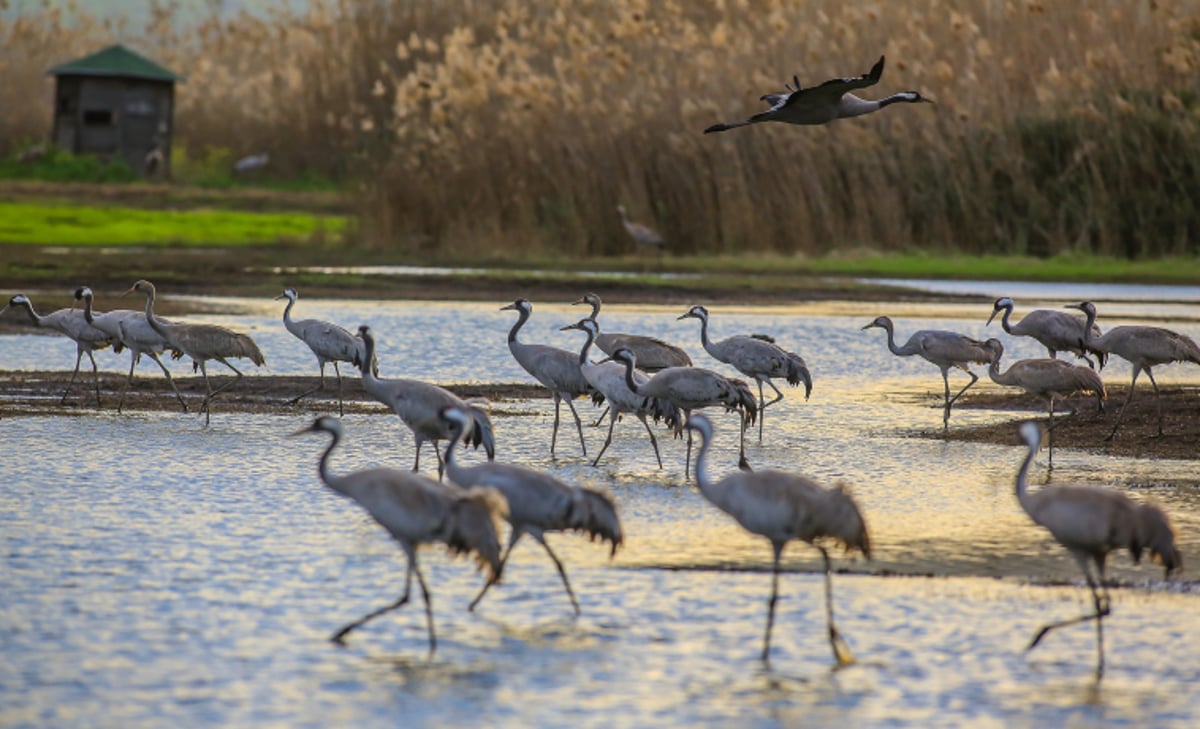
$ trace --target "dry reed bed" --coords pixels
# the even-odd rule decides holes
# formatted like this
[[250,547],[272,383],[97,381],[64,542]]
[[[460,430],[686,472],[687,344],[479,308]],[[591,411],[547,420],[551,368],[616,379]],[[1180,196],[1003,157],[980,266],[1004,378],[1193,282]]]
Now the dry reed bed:
[[[1200,237],[1200,137],[1196,72],[1200,62],[1200,2],[1132,0],[985,0],[846,3],[833,0],[742,0],[701,2],[630,0],[414,0],[410,2],[315,0],[306,10],[205,18],[184,28],[166,4],[154,10],[143,34],[76,13],[70,22],[53,2],[0,23],[0,146],[46,135],[49,107],[19,102],[49,96],[45,68],[120,38],[188,77],[178,95],[179,136],[192,148],[270,149],[281,170],[355,176],[373,183],[363,198],[364,232],[369,243],[442,255],[612,254],[628,250],[613,209],[618,202],[663,232],[674,252],[768,251],[815,255],[851,246],[1045,254],[1083,252],[1136,256],[1195,253]],[[889,58],[883,81],[869,96],[913,88],[939,101],[936,106],[893,107],[873,116],[813,129],[766,125],[708,137],[699,132],[713,121],[742,117],[763,107],[757,98],[797,73],[804,84],[866,71],[881,53]]]

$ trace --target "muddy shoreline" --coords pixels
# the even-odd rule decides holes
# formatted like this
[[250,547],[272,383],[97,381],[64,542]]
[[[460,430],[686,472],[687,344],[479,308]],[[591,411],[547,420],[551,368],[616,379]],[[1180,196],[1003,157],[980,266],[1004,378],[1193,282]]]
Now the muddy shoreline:
[[[1200,458],[1200,386],[1163,386],[1164,436],[1157,437],[1157,418],[1151,388],[1138,388],[1114,439],[1105,441],[1128,390],[1127,386],[1113,385],[1104,412],[1097,414],[1095,398],[1073,398],[1058,407],[1053,435],[1055,446],[1115,456],[1195,460]],[[101,373],[101,406],[97,408],[91,373],[82,373],[64,404],[59,401],[70,380],[69,371],[0,371],[0,417],[57,416],[88,416],[100,413],[114,414],[124,375],[109,372]],[[326,388],[292,405],[287,401],[318,384],[317,376],[248,375],[234,389],[219,397],[213,411],[276,415],[337,413],[336,381],[327,377]],[[1017,445],[1015,424],[1035,413],[1044,413],[1044,405],[1034,398],[1018,392],[981,392],[965,394],[954,409],[981,409],[1013,412],[1012,420],[979,427],[956,426],[953,415],[947,432],[933,427],[903,433],[911,437]],[[535,383],[454,383],[445,386],[460,397],[486,399],[496,414],[522,414],[520,402],[549,396],[546,389]],[[139,374],[125,398],[123,412],[183,412],[164,377]],[[358,377],[342,381],[345,413],[388,413],[387,409],[366,394]],[[175,376],[175,381],[191,412],[196,412],[205,391],[200,376]],[[938,409],[940,393],[929,391],[930,411]],[[217,386],[229,380],[223,375],[212,378]],[[930,420],[941,422],[934,412]]]

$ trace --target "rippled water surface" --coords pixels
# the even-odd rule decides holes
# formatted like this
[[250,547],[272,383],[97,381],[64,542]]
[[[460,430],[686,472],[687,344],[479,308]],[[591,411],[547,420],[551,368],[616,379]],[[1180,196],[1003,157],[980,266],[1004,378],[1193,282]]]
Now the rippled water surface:
[[[1159,569],[1115,558],[1114,612],[1106,624],[1109,669],[1100,687],[1093,682],[1094,633],[1088,626],[1059,630],[1032,654],[1022,650],[1039,624],[1087,610],[1086,591],[1069,556],[1023,514],[1011,491],[1021,448],[907,437],[940,426],[940,375],[927,362],[888,355],[881,331],[859,329],[880,312],[894,315],[900,339],[919,328],[950,328],[976,336],[1003,336],[1009,358],[1043,356],[1037,346],[984,326],[991,306],[828,304],[777,308],[711,307],[714,336],[763,330],[806,357],[816,383],[809,403],[796,388],[767,413],[764,443],[747,443],[754,466],[800,470],[825,483],[851,483],[872,531],[875,560],[835,558],[834,590],[839,624],[860,662],[832,672],[816,552],[801,544],[788,547],[770,669],[758,659],[770,585],[770,548],[706,502],[683,476],[684,443],[662,438],[665,469],[660,472],[637,421],[622,422],[600,468],[590,468],[571,428],[560,434],[558,460],[547,455],[553,410],[549,400],[501,403],[494,414],[500,457],[613,493],[621,511],[628,542],[610,563],[606,550],[575,535],[551,535],[583,607],[575,619],[552,564],[532,540],[519,544],[504,582],[471,614],[464,609],[481,583],[469,564],[430,547],[421,556],[433,593],[439,649],[428,657],[423,613],[416,604],[367,625],[339,649],[328,634],[403,591],[404,556],[362,510],[321,486],[315,467],[324,439],[286,437],[309,420],[285,407],[268,417],[217,411],[208,429],[192,414],[99,412],[73,418],[3,418],[1,474],[0,726],[362,726],[487,725],[1197,726],[1200,710],[1193,697],[1200,674],[1200,607],[1195,588],[1200,522],[1198,463],[1110,458],[1061,450],[1050,473],[1042,456],[1034,465],[1033,482],[1108,485],[1160,503],[1171,512],[1188,565],[1181,576],[1164,582]],[[301,299],[295,313],[375,328],[384,376],[413,376],[440,382],[529,381],[504,347],[513,313],[478,303],[346,302]],[[397,419],[383,412],[351,416],[334,470],[411,465],[412,441]],[[311,354],[279,324],[280,302],[238,300],[242,315],[192,317],[239,327],[260,342],[272,373],[315,374]],[[695,320],[675,321],[683,307],[604,307],[604,329],[654,334],[686,346],[698,364],[728,371],[701,351]],[[0,336],[0,369],[70,367],[74,347],[57,337]],[[581,307],[537,303],[524,339],[575,347],[583,336],[556,330],[586,313]],[[1106,303],[1101,312],[1114,323],[1168,311],[1166,326],[1200,337],[1200,306],[1177,303],[1167,310],[1140,302]],[[719,474],[736,467],[735,416],[712,413],[718,429],[711,468]],[[950,427],[1016,419],[1019,413],[956,410]],[[1196,368],[1164,367],[1159,382],[1196,381]],[[103,369],[123,373],[127,359],[102,352]],[[586,428],[589,454],[603,442],[604,429]],[[1018,300],[1017,316],[1039,302]]]

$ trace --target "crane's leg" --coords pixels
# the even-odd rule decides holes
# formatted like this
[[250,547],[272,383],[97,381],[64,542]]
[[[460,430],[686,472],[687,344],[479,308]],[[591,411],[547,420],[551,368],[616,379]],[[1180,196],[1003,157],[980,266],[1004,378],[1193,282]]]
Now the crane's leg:
[[638,416],[647,431],[648,435],[657,459],[659,469],[663,470],[663,465],[658,445],[657,440],[650,426],[644,413],[639,413]]
[[1134,365],[1131,383],[1127,396],[1118,412],[1117,418],[1113,428],[1105,440],[1111,440],[1117,431],[1126,408],[1129,404],[1132,398],[1137,379],[1140,374],[1141,370],[1140,366]]
[[126,382],[122,388],[119,394],[117,406],[117,411],[119,415],[122,411],[123,401],[129,388],[131,387],[133,380],[135,366],[137,365],[138,354],[135,350],[130,349],[131,358],[130,361],[130,367]]
[[975,373],[964,367],[964,370],[972,379],[956,394],[952,397],[949,396],[948,374],[948,370],[943,370],[943,374],[945,387],[946,404],[944,414],[944,429],[948,427],[948,422],[952,405],[972,386],[977,382],[979,378]]
[[[206,414],[206,424],[207,426],[210,413],[210,408],[212,400],[218,395],[230,389],[238,383],[243,376],[239,370],[222,357],[214,358],[223,364],[235,373],[236,377],[228,382],[213,390],[210,388],[202,407]],[[205,370],[205,365],[201,361],[200,366],[203,373]],[[208,380],[205,374],[206,387],[208,385]]]
[[202,360],[199,364],[206,390],[206,395],[201,405],[201,409],[205,415],[205,426],[208,427],[210,420],[210,403],[213,393],[211,385],[207,376],[206,365]]
[[[606,451],[610,444],[613,436],[613,432],[618,418],[618,413],[610,408],[609,412],[611,413],[610,420],[610,424],[606,439],[600,451],[595,458],[591,465],[596,468],[601,457]],[[645,423],[644,416],[638,416],[642,418],[643,423]]]
[[576,615],[580,615],[581,611],[579,604],[569,582],[564,566],[545,540],[544,536],[538,535],[534,535],[543,547],[554,563],[562,580]]
[[551,455],[553,459],[555,453],[557,433],[559,428],[560,418],[561,395],[554,391],[553,397],[555,408],[555,417],[553,426],[551,450]]
[[773,543],[774,554],[772,576],[772,590],[768,605],[768,613],[761,659],[765,663],[769,663],[769,655],[771,635],[773,626],[776,606],[778,599],[778,589],[781,555],[785,543]]
[[606,406],[606,408],[600,415],[591,425],[591,427],[599,427],[603,422],[605,418],[609,413],[612,407]]
[[339,408],[339,416],[344,417],[343,385],[338,364],[336,360],[333,363],[337,380],[337,389]]
[[770,402],[766,402],[763,395],[763,380],[757,378],[759,387],[759,442],[762,443],[763,433],[763,415],[766,408],[782,400],[784,396],[777,386],[776,387],[770,378],[766,378],[766,384],[774,390],[775,396]]
[[417,577],[419,586],[421,587],[428,627],[430,651],[430,656],[432,656],[436,650],[436,638],[430,593],[426,582],[417,563],[414,555],[411,559],[411,566]]
[[[344,639],[346,635],[373,619],[402,606],[408,602],[410,595],[413,569],[415,564],[415,558],[410,553],[408,567],[406,573],[404,594],[394,602],[375,610],[360,618],[346,625],[329,638],[333,642],[344,645]],[[431,641],[432,639],[432,627],[431,629]]]
[[573,398],[566,396],[565,400],[574,418],[581,445],[583,455],[586,459],[587,454],[586,447],[582,431],[582,425],[581,420],[573,403]]
[[148,352],[149,356],[155,361],[163,372],[167,380],[178,399],[181,405],[183,412],[188,412],[188,407],[186,402],[179,391],[168,368],[167,369],[156,352]]
[[1154,389],[1156,410],[1158,423],[1157,437],[1161,437],[1164,435],[1163,428],[1163,417],[1160,392],[1152,372],[1151,368],[1147,367],[1146,370],[1147,375],[1151,382]]
[[942,373],[944,381],[944,401],[943,424],[944,430],[948,429],[948,423],[950,411],[950,406],[951,402],[950,397],[948,379],[948,370],[944,369],[943,368]]
[[[100,390],[100,384],[97,366],[91,351],[89,349],[86,353],[91,363],[93,371],[95,388],[96,399],[98,409],[101,405]],[[1160,423],[1160,436],[1161,434],[1161,421]]]
[[[523,533],[521,529],[513,528],[510,533],[509,541],[506,549],[501,558],[496,574],[502,574],[508,559],[515,545]],[[490,579],[468,606],[468,611],[473,611],[495,581]]]
[[73,386],[78,374],[81,362],[83,351],[84,351],[81,345],[77,345],[77,357],[74,369],[70,380],[60,400],[60,405],[65,404],[69,391]]
[[[1103,597],[1098,590],[1097,580],[1093,578],[1088,562],[1089,557],[1076,554],[1076,560],[1083,571],[1093,599],[1094,613],[1045,625],[1036,633],[1026,650],[1031,650],[1039,644],[1043,637],[1052,630],[1094,620],[1097,622],[1098,653],[1097,678],[1101,677],[1104,665],[1103,646],[1102,619],[1111,613],[1111,609],[1106,586],[1103,587]],[[1099,570],[1100,582],[1103,586],[1103,568],[1102,563]]]
[[318,385],[315,387],[305,391],[293,398],[287,401],[287,405],[295,405],[302,399],[307,396],[324,388],[324,374],[325,362],[323,361],[319,361],[320,369],[320,375]]
[[692,449],[692,433],[691,429],[687,429],[687,444],[685,462],[685,480],[689,477],[690,461],[690,457]]
[[1053,419],[1054,413],[1054,397],[1052,394],[1049,399],[1047,434],[1049,456],[1048,457],[1048,464],[1049,468],[1053,468],[1054,423]]
[[416,473],[419,469],[419,462],[421,447],[424,441],[420,438],[416,438],[414,433],[415,441],[414,463],[412,471]]
[[850,665],[855,662],[852,653],[835,626],[832,593],[831,564],[827,549],[823,547],[818,547],[824,560],[824,570],[827,624],[830,644],[836,661],[839,667]]

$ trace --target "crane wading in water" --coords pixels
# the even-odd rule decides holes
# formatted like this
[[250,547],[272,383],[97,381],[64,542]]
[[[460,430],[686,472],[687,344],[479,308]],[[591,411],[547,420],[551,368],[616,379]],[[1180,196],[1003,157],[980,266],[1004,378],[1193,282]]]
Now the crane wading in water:
[[689,416],[686,427],[699,435],[701,440],[696,461],[697,484],[703,496],[714,505],[731,516],[748,531],[769,539],[773,549],[772,589],[761,658],[769,663],[770,642],[778,593],[781,555],[788,542],[794,540],[802,541],[819,550],[823,557],[828,638],[836,661],[840,667],[852,663],[854,658],[837,629],[834,622],[830,559],[827,548],[816,541],[826,538],[843,546],[847,552],[857,550],[870,559],[870,538],[858,505],[842,485],[827,489],[801,475],[773,470],[751,472],[736,471],[715,482],[709,477],[707,457],[713,436],[713,425],[703,413]]
[[428,628],[430,655],[437,649],[430,593],[417,561],[417,551],[421,544],[443,542],[453,554],[474,555],[480,568],[487,570],[488,585],[500,579],[502,567],[498,535],[499,521],[508,512],[503,497],[493,489],[462,489],[435,481],[419,474],[387,468],[371,468],[336,476],[329,470],[329,458],[343,436],[342,422],[331,416],[323,416],[292,435],[314,432],[328,433],[332,440],[317,464],[320,478],[330,489],[357,502],[399,543],[407,558],[407,567],[404,593],[399,599],[344,626],[330,638],[341,645],[349,633],[375,618],[401,607],[409,601],[414,572],[422,591]]
[[[914,333],[902,347],[895,344],[893,323],[889,317],[881,316],[861,328],[864,330],[875,327],[884,329],[887,333],[887,347],[892,354],[903,357],[918,355],[938,367],[944,380],[944,401],[943,428],[947,429],[952,404],[980,378],[968,368],[969,363],[987,364],[991,362],[992,351],[982,342],[954,332],[939,330],[920,330]],[[951,398],[947,372],[952,366],[961,369],[971,377],[971,381]]]
[[1034,522],[1050,531],[1055,540],[1070,552],[1083,572],[1092,596],[1094,612],[1079,617],[1046,624],[1036,633],[1026,650],[1032,650],[1051,630],[1095,620],[1097,636],[1097,680],[1104,674],[1103,618],[1110,614],[1111,606],[1105,576],[1106,559],[1111,552],[1127,548],[1136,564],[1144,551],[1149,551],[1152,559],[1162,564],[1166,577],[1182,566],[1182,558],[1175,544],[1175,537],[1166,514],[1157,506],[1137,503],[1117,491],[1081,486],[1047,486],[1031,494],[1027,491],[1027,477],[1030,466],[1041,444],[1042,431],[1038,423],[1026,422],[1019,425],[1019,434],[1028,451],[1016,475],[1015,490],[1018,502]]
[[[451,481],[464,488],[481,487],[494,488],[504,496],[508,505],[507,519],[512,527],[508,544],[500,561],[500,569],[506,564],[514,546],[523,534],[528,534],[540,543],[555,564],[576,615],[580,614],[580,606],[573,592],[564,567],[545,539],[546,532],[571,530],[586,533],[592,541],[599,540],[611,543],[610,558],[623,542],[623,531],[612,498],[592,489],[569,486],[548,474],[519,466],[494,462],[488,462],[468,467],[459,467],[454,456],[454,446],[469,422],[469,415],[458,407],[444,408],[441,415],[451,433],[451,439],[446,447],[445,458],[447,475]],[[489,581],[468,607],[473,611],[494,581]]]

